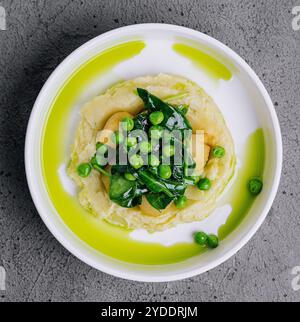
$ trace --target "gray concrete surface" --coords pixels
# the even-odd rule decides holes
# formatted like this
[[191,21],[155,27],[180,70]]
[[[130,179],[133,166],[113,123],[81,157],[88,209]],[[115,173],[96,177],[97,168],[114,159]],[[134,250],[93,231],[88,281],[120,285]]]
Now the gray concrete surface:
[[[0,265],[6,269],[6,291],[0,291],[1,301],[202,301],[300,301],[300,293],[293,290],[291,283],[294,277],[291,273],[292,268],[300,265],[300,173],[300,108],[299,104],[300,82],[300,32],[292,29],[292,8],[297,4],[297,0],[262,0],[258,1],[224,0],[143,0],[139,1],[127,0],[82,1],[78,0],[45,1],[41,0],[0,0],[0,4],[6,9],[7,31],[0,31],[0,254]],[[127,281],[110,276],[91,268],[77,259],[62,247],[47,230],[34,207],[27,186],[24,169],[23,150],[26,127],[34,101],[43,84],[61,60],[86,41],[104,32],[121,26],[145,22],[161,22],[182,25],[207,33],[226,44],[242,56],[253,68],[265,84],[275,104],[282,130],[284,149],[284,163],[281,183],[275,202],[264,224],[251,241],[235,256],[217,268],[200,276],[177,282],[152,284]]]

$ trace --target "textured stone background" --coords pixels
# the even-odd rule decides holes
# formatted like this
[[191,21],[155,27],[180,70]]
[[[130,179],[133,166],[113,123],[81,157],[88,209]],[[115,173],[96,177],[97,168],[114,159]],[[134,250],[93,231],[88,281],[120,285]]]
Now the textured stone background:
[[[298,1],[278,0],[243,1],[239,0],[143,0],[139,1],[127,0],[82,1],[78,0],[45,1],[41,0],[0,0],[0,5],[5,6],[7,17],[7,31],[0,31],[0,242],[0,265],[4,266],[7,272],[6,291],[0,291],[0,301],[110,301],[161,301],[229,301],[277,301],[300,301],[300,292],[293,291],[291,270],[295,265],[300,266],[300,186],[299,182],[300,154],[299,138],[300,134],[300,112],[299,108],[300,78],[300,31],[293,31],[291,24],[292,18],[291,9]],[[35,99],[43,84],[61,60],[86,41],[104,32],[121,26],[146,22],[161,22],[182,25],[204,32],[222,41],[243,57],[253,68],[265,84],[274,102],[282,128],[284,151],[284,163],[281,183],[276,200],[266,220],[254,238],[235,256],[217,268],[200,276],[177,282],[152,284],[131,282],[106,275],[82,263],[62,247],[47,230],[34,207],[27,187],[24,170],[23,151],[26,126]]]

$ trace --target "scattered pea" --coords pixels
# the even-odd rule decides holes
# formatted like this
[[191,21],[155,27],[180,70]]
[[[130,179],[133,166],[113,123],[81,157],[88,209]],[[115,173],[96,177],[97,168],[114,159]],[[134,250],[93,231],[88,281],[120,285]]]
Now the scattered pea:
[[80,177],[87,177],[91,172],[92,167],[91,166],[89,163],[84,163],[80,164],[77,168],[77,172]]
[[124,130],[129,132],[130,131],[134,128],[134,123],[133,119],[132,119],[129,117],[125,117],[122,121],[122,127]]
[[181,196],[177,197],[174,201],[175,206],[179,209],[180,209],[184,208],[187,204],[187,200],[186,196]]
[[169,165],[165,165],[161,164],[159,167],[158,172],[159,172],[159,176],[165,179],[169,179],[171,177],[172,173],[171,167]]
[[262,190],[263,186],[263,182],[258,178],[253,178],[249,180],[248,185],[248,189],[252,195],[258,195]]
[[195,242],[200,245],[202,246],[206,246],[208,237],[206,233],[200,231],[196,233],[195,232],[194,238]]
[[197,184],[197,185],[200,190],[204,190],[205,191],[210,189],[211,187],[211,181],[207,178],[203,178],[199,180]]
[[164,119],[164,114],[160,111],[154,111],[156,112],[152,112],[149,117],[150,121],[153,125],[157,125],[161,123]]
[[209,236],[208,234],[207,241],[207,246],[211,248],[215,248],[218,247],[219,243],[219,240],[217,236],[212,234],[210,234]]
[[212,148],[212,155],[217,158],[222,158],[225,154],[225,149],[223,147],[219,146],[216,146]]

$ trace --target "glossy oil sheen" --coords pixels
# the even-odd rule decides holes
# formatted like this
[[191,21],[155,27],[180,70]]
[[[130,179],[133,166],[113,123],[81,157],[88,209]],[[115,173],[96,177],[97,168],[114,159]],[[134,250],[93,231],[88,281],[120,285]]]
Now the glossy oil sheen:
[[[48,192],[55,208],[65,223],[79,238],[98,251],[112,257],[123,261],[140,264],[165,264],[179,262],[206,251],[195,243],[188,243],[176,244],[168,247],[158,244],[138,242],[129,238],[129,231],[98,219],[81,207],[76,198],[70,195],[64,190],[58,175],[58,169],[62,163],[66,163],[66,147],[62,138],[67,130],[66,126],[73,104],[86,85],[96,77],[108,71],[122,61],[129,59],[140,53],[146,45],[141,40],[122,44],[106,50],[83,65],[68,79],[57,96],[51,108],[45,125],[42,143],[42,158],[43,172]],[[249,197],[245,191],[245,197],[235,198],[230,202],[233,206],[233,211],[225,225],[220,228],[220,235],[223,239],[237,226],[250,208],[253,202],[253,198]],[[259,175],[258,170],[262,170],[261,166],[253,167],[255,159],[255,148],[263,142],[262,130],[261,135],[255,134],[250,139],[247,145],[248,151],[244,161],[245,166],[241,169],[237,179],[239,188],[244,187],[244,182],[249,175]],[[220,64],[217,76],[228,79],[229,73]],[[210,68],[213,61],[208,59],[208,64]],[[260,146],[263,152],[263,145]],[[235,184],[233,189],[237,189]]]
[[194,47],[187,44],[179,43],[175,43],[173,46],[173,50],[177,53],[189,59],[196,65],[207,72],[211,76],[216,79],[230,80],[232,76],[231,71],[222,63],[211,55],[210,55],[203,50]]
[[227,236],[239,225],[250,209],[255,200],[256,196],[254,196],[248,191],[247,186],[249,179],[253,177],[259,177],[263,180],[263,174],[265,162],[265,143],[263,131],[262,129],[258,129],[253,133],[252,133],[248,139],[245,149],[241,167],[238,171],[236,180],[231,190],[229,195],[232,211],[227,220],[226,223],[219,228],[218,235],[221,240]]

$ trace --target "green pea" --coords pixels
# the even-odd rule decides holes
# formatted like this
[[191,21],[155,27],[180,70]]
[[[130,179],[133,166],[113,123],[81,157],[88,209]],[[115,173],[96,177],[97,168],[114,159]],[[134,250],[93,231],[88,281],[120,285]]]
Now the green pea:
[[151,143],[146,141],[142,141],[140,144],[140,152],[143,154],[149,154],[147,153],[151,152]]
[[197,184],[197,185],[200,190],[204,190],[205,191],[210,189],[211,187],[211,181],[207,178],[203,178],[199,180]]
[[132,119],[129,117],[125,117],[122,121],[122,127],[124,130],[129,132],[130,131],[134,128],[134,123],[133,119]]
[[151,126],[149,130],[151,138],[156,139],[160,139],[162,137],[164,130],[161,126],[157,125],[153,125],[155,126]]
[[118,131],[116,131],[113,135],[113,141],[116,145],[120,144],[124,141],[124,137],[122,133]]
[[219,240],[217,236],[212,234],[211,234],[207,236],[207,246],[211,248],[215,248],[218,247],[219,243]]
[[248,185],[248,189],[252,195],[258,195],[262,190],[263,186],[263,182],[258,178],[253,178],[249,180]]
[[80,164],[77,168],[77,172],[80,177],[87,177],[91,172],[92,168],[90,164],[88,163],[84,163]]
[[158,167],[160,163],[159,158],[154,155],[150,155],[149,158],[149,163],[151,167]]
[[126,180],[131,181],[135,181],[136,180],[135,176],[134,176],[130,173],[125,173],[124,176]]
[[195,233],[194,238],[195,242],[200,245],[202,246],[206,246],[208,237],[206,233],[200,231],[200,232]]
[[216,146],[212,148],[212,155],[217,158],[222,158],[225,154],[225,149],[223,147],[219,146]]
[[108,150],[107,146],[104,144],[100,142],[99,141],[96,145],[97,154],[98,153],[104,155]]
[[159,176],[165,179],[169,179],[171,177],[172,173],[171,167],[168,165],[160,165],[158,170],[159,174]]
[[131,148],[132,147],[136,146],[137,144],[137,138],[135,137],[129,137],[126,139],[126,143],[127,147]]
[[187,198],[184,196],[180,196],[178,197],[174,200],[174,202],[175,206],[179,209],[181,209],[185,207],[186,207],[187,203]]
[[152,112],[149,117],[150,121],[153,125],[157,125],[161,123],[164,119],[164,114],[160,111],[154,111],[156,112]]
[[165,157],[169,157],[174,156],[175,152],[175,147],[172,145],[165,145],[167,146],[163,147],[163,154]]
[[142,167],[144,163],[143,164],[143,160],[141,156],[136,154],[135,154],[130,157],[129,161],[133,168],[138,169]]

